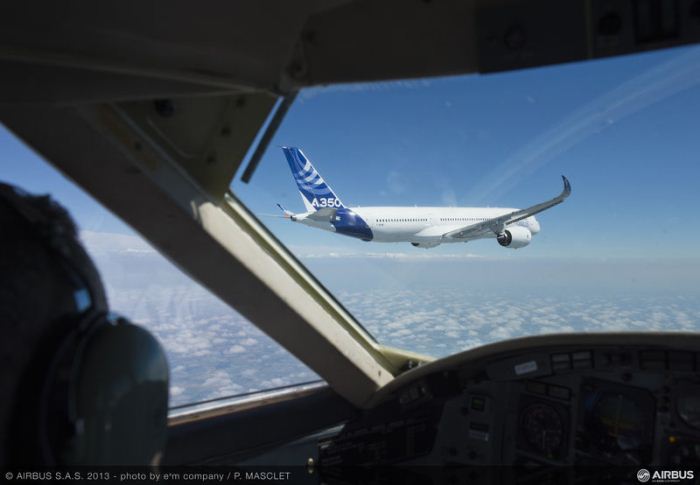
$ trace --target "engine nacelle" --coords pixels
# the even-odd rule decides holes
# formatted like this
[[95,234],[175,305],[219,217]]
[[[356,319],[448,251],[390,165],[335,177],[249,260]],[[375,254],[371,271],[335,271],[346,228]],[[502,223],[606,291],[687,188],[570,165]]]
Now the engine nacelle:
[[422,242],[418,243],[416,242],[411,242],[412,246],[416,247],[425,248],[432,248],[437,246],[441,243],[437,242]]
[[501,234],[497,236],[497,241],[501,246],[516,249],[524,247],[530,244],[532,236],[532,233],[527,228],[520,226],[512,226],[507,229]]

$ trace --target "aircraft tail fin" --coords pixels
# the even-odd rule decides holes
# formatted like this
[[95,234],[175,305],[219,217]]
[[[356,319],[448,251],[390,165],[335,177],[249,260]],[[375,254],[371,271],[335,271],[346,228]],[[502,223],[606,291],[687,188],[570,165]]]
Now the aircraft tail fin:
[[324,207],[335,208],[345,207],[330,187],[323,179],[303,153],[299,148],[291,147],[281,147],[287,160],[307,211],[315,211]]

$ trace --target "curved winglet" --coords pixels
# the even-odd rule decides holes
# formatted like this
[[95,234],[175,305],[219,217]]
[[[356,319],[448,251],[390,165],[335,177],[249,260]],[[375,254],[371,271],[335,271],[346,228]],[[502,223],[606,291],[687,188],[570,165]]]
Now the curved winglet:
[[567,198],[571,193],[571,186],[569,181],[566,176],[562,175],[563,182],[564,184],[564,188],[560,196],[560,197],[565,198]]

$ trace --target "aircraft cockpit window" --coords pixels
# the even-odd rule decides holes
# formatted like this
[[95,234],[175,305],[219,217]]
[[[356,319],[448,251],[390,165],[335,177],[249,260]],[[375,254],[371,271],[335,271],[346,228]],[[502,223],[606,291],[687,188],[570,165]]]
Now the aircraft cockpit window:
[[0,125],[1,166],[0,179],[36,194],[49,194],[68,209],[80,230],[80,237],[100,271],[112,310],[147,328],[157,337],[167,352],[170,370],[170,403],[172,407],[320,380],[318,376],[248,321],[178,269],[137,234],[18,140]]
[[699,190],[700,170],[696,115],[700,107],[700,47],[692,46],[606,59],[501,73],[312,88],[301,91],[272,140],[249,184],[236,178],[231,189],[380,343],[438,357],[502,339],[559,332],[698,330],[700,325],[700,260],[694,241],[700,239]]

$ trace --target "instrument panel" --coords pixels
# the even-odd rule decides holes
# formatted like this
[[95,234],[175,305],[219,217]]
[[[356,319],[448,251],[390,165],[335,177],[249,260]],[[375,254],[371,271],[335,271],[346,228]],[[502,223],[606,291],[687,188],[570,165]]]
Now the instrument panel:
[[338,435],[319,443],[319,463],[328,465],[399,464],[484,465],[488,464],[614,466],[692,465],[700,463],[700,352],[686,349],[643,346],[602,345],[583,348],[579,345],[508,353],[499,357],[493,355],[467,365],[458,362],[422,376],[393,391],[389,399],[347,424]]

